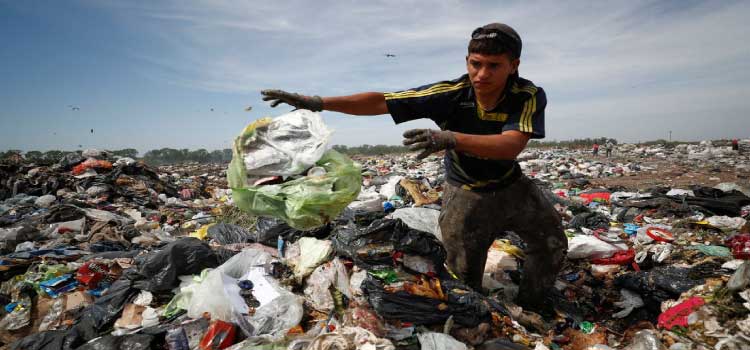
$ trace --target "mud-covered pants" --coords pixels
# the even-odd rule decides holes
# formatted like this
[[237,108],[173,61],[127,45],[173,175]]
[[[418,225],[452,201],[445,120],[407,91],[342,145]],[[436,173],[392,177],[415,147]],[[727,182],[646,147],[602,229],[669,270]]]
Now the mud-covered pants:
[[473,192],[446,183],[443,198],[443,207],[439,220],[444,245],[447,251],[447,263],[449,268],[475,290],[481,291],[482,279],[488,251],[493,241],[505,231],[512,231],[519,235],[526,243],[525,258],[517,302],[521,305],[529,307],[541,307],[560,270],[567,251],[567,239],[564,234],[560,216],[538,187],[526,175],[521,175],[516,181],[504,188],[488,192]]

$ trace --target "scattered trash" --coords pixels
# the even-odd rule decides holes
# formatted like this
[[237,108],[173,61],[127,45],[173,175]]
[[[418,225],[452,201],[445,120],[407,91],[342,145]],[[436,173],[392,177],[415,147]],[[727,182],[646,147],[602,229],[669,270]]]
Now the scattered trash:
[[[731,176],[746,173],[750,159],[708,144],[669,146],[619,145],[616,158],[592,158],[588,152],[566,149],[530,149],[519,156],[521,168],[556,206],[569,239],[567,258],[547,301],[555,312],[539,314],[513,304],[525,268],[526,244],[513,232],[498,232],[488,253],[481,292],[470,289],[445,269],[447,253],[438,226],[445,177],[439,155],[418,162],[412,155],[345,156],[327,147],[330,132],[315,114],[297,110],[287,117],[260,120],[245,129],[235,144],[233,164],[180,164],[152,168],[137,159],[113,156],[111,152],[91,150],[69,154],[56,164],[0,163],[0,301],[0,341],[11,349],[363,349],[461,349],[672,350],[700,348],[740,349],[750,346],[746,335],[750,330],[750,200],[745,179]],[[641,177],[650,178],[649,187],[639,187]]]

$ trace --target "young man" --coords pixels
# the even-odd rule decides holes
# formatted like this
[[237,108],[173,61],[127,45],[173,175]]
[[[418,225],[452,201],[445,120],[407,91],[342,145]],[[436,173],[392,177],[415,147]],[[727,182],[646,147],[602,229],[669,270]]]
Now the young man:
[[448,256],[448,267],[472,287],[481,291],[483,275],[488,249],[496,237],[506,231],[515,231],[526,243],[525,255],[518,304],[536,311],[551,311],[545,297],[552,287],[566,254],[567,244],[559,215],[540,190],[520,170],[516,157],[525,147],[529,138],[544,138],[544,110],[547,102],[544,90],[518,75],[522,42],[515,30],[505,24],[493,23],[476,29],[472,34],[466,59],[468,74],[454,80],[441,82],[403,91],[388,93],[370,92],[338,97],[305,96],[277,90],[263,90],[264,99],[274,107],[283,102],[298,108],[316,111],[328,110],[357,115],[376,115],[390,113],[396,124],[420,118],[431,118],[441,130],[415,129],[404,132],[404,144],[417,151],[419,159],[445,149],[446,182],[439,222]]
[[610,158],[611,157],[614,146],[614,144],[609,140],[607,140],[607,142],[605,144],[606,158]]

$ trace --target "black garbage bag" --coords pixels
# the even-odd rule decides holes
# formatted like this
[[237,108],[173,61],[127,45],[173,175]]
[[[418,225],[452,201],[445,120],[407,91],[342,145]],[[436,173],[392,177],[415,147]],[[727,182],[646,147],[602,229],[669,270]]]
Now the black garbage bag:
[[256,241],[256,235],[252,233],[243,227],[237,225],[225,223],[217,223],[217,224],[210,226],[207,232],[207,237],[214,240],[218,243],[222,245],[237,243],[252,243]]
[[146,350],[151,349],[151,345],[154,339],[153,336],[145,334],[128,334],[130,335],[114,336],[110,335],[99,338],[76,349],[78,350]]
[[594,230],[597,229],[608,229],[610,222],[609,218],[602,214],[598,212],[585,212],[574,216],[569,225],[572,228],[579,229],[583,227]]
[[626,222],[631,223],[639,215],[641,211],[639,208],[631,207],[622,207],[619,211],[615,211],[617,216],[617,222]]
[[422,296],[414,295],[402,290],[392,293],[386,292],[384,283],[369,274],[362,285],[362,290],[366,295],[370,304],[378,314],[385,319],[406,322],[411,322],[417,325],[443,324],[451,315],[457,324],[468,327],[474,327],[483,322],[487,322],[491,320],[490,306],[482,295],[473,291],[468,287],[455,280],[441,280],[442,293],[447,296],[447,300],[434,299]]
[[67,154],[56,164],[52,167],[65,171],[69,171],[73,169],[72,168],[81,163],[86,159],[80,154],[76,152],[72,152]]
[[705,283],[705,278],[692,279],[691,276],[695,277],[690,268],[684,268],[672,266],[665,266],[663,267],[656,267],[648,271],[631,272],[617,276],[614,281],[615,285],[620,288],[625,288],[639,293],[643,299],[646,307],[654,319],[661,313],[660,307],[662,302],[669,299],[677,299],[683,293],[694,287]]
[[685,200],[688,204],[698,206],[705,209],[711,213],[717,215],[726,215],[734,217],[741,216],[741,209],[743,206],[750,205],[750,198],[740,191],[734,190],[726,192],[715,188],[700,186],[694,186],[690,189],[694,192],[695,197],[686,197]]
[[55,330],[51,331],[45,331],[29,335],[10,344],[10,350],[65,350],[72,349],[69,347],[65,347],[64,343],[66,335],[66,331],[60,330]]
[[436,268],[441,268],[444,264],[447,254],[442,244],[433,234],[416,230],[410,228],[399,219],[383,219],[375,221],[363,231],[353,225],[340,226],[335,230],[332,238],[333,246],[337,254],[351,259],[359,266],[367,269],[376,266],[389,265],[393,264],[392,254],[397,251],[407,254],[420,256],[428,258],[434,263]]
[[90,244],[88,250],[94,253],[106,252],[115,251],[126,251],[127,247],[120,241],[115,241],[104,240],[94,243]]
[[346,207],[336,220],[344,224],[350,222],[354,222],[357,226],[364,227],[369,226],[374,220],[382,219],[389,214],[384,211],[377,211],[357,210]]
[[138,270],[139,279],[135,284],[136,288],[153,292],[169,291],[179,285],[178,276],[197,274],[206,268],[213,268],[219,266],[219,260],[208,244],[196,238],[186,237],[167,244],[164,248],[136,259]]
[[660,197],[644,199],[633,199],[625,200],[619,203],[618,204],[628,208],[649,209],[657,209],[662,216],[673,216],[682,217],[692,215],[696,209],[700,209],[700,207],[687,205],[689,203],[683,203],[684,197]]
[[273,218],[262,217],[256,223],[255,242],[263,244],[272,247],[277,247],[278,236],[280,236],[289,243],[295,242],[302,237],[314,237],[320,239],[328,237],[334,227],[330,223],[310,230],[304,231],[293,228],[281,220]]
[[99,298],[92,304],[83,309],[81,316],[70,330],[66,337],[68,342],[74,345],[82,344],[97,337],[111,326],[121,314],[125,305],[140,292],[133,287],[133,282],[125,278],[121,278],[113,283],[108,290],[106,294]]
[[[155,170],[141,162],[129,165],[123,165],[115,166],[111,172],[107,175],[109,178],[109,183],[116,183],[118,178],[124,175],[132,180],[141,181],[147,185],[151,189],[159,193],[163,193],[169,197],[178,197],[178,188],[171,183],[163,181]],[[146,202],[158,206],[158,202],[153,199],[148,193],[142,193],[137,190],[132,189],[128,186],[115,186],[115,190],[121,195],[137,202]]]

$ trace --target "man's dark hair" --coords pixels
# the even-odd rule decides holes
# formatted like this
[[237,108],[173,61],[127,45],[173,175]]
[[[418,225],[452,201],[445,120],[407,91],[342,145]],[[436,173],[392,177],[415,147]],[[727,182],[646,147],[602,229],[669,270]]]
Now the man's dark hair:
[[514,29],[507,25],[499,23],[492,23],[475,29],[471,37],[468,47],[469,54],[474,53],[490,55],[508,54],[512,60],[520,58],[522,43],[519,35]]

